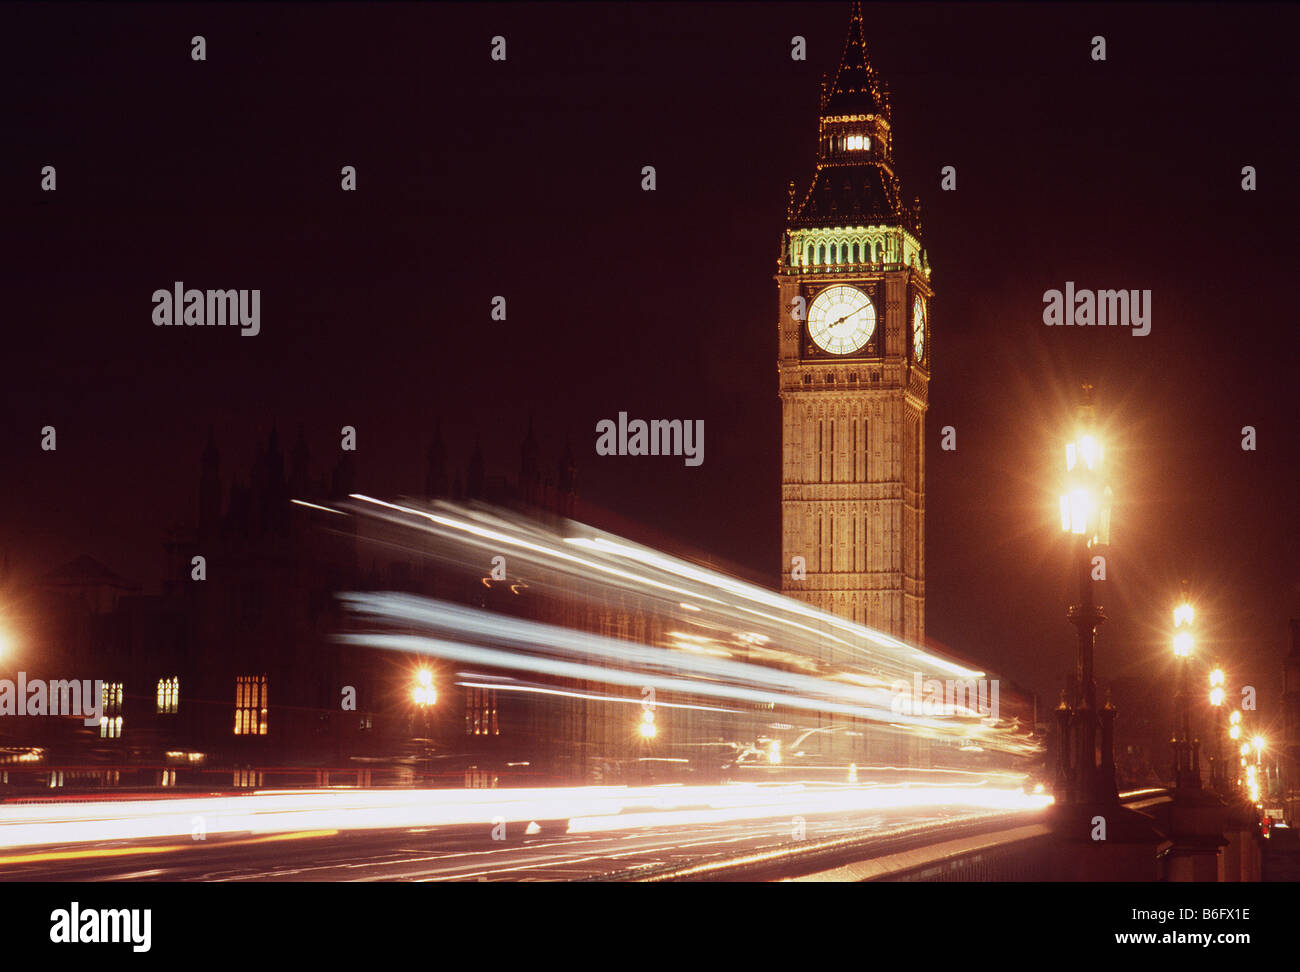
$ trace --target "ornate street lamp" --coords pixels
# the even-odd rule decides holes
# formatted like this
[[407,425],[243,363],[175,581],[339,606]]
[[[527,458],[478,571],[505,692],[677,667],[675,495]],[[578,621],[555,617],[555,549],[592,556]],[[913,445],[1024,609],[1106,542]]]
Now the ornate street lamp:
[[424,732],[425,763],[426,777],[431,773],[431,756],[432,744],[430,722],[430,709],[437,703],[437,692],[433,682],[433,674],[429,669],[423,667],[417,670],[415,684],[412,691],[412,699],[421,714]]
[[[1248,793],[1251,803],[1260,804],[1261,796],[1265,793],[1262,768],[1262,752],[1265,747],[1266,742],[1263,736],[1255,734],[1249,743],[1243,743],[1242,749],[1243,757],[1246,762],[1246,774]],[[1249,752],[1253,748],[1256,758],[1252,764],[1249,760]]]
[[1190,723],[1191,693],[1190,688],[1190,661],[1195,646],[1192,630],[1195,614],[1188,592],[1188,582],[1184,581],[1181,601],[1173,611],[1174,624],[1173,647],[1175,655],[1180,661],[1179,688],[1177,699],[1180,710],[1181,733],[1175,739],[1176,771],[1175,775],[1176,787],[1188,789],[1199,789],[1201,785],[1197,747],[1192,738]]
[[1261,787],[1263,793],[1267,796],[1267,768],[1262,766],[1262,753],[1266,746],[1266,741],[1263,736],[1257,734],[1252,739],[1252,743],[1255,753],[1255,769],[1256,791],[1251,798],[1258,803],[1260,799]]
[[1223,705],[1225,698],[1225,674],[1221,668],[1216,666],[1211,672],[1209,677],[1210,687],[1209,700],[1211,705],[1215,737],[1215,747],[1211,762],[1211,787],[1221,794],[1224,789],[1224,776],[1222,770],[1223,757],[1222,748],[1223,726]]
[[[1116,709],[1108,702],[1103,711],[1098,712],[1094,671],[1095,633],[1105,616],[1093,595],[1093,561],[1095,549],[1109,544],[1112,492],[1104,477],[1104,446],[1097,434],[1092,384],[1083,384],[1081,402],[1076,411],[1075,438],[1066,444],[1066,473],[1060,505],[1062,531],[1072,536],[1080,602],[1069,609],[1068,618],[1078,631],[1075,671],[1068,704],[1064,696],[1057,711],[1061,730],[1061,748],[1058,762],[1057,795],[1072,803],[1117,803],[1113,751],[1113,722]],[[1098,763],[1097,749],[1099,727],[1101,734],[1101,755]]]
[[436,703],[437,697],[436,689],[433,685],[432,672],[426,668],[420,668],[416,676],[416,684],[413,690],[413,702],[423,710]]

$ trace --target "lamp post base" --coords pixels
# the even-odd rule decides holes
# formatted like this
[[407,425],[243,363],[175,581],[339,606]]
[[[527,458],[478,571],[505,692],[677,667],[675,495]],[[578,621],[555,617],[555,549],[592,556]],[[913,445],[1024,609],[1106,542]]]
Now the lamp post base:
[[1215,882],[1225,880],[1225,856],[1222,850],[1230,843],[1225,833],[1229,825],[1229,808],[1215,795],[1197,786],[1180,787],[1174,789],[1172,802],[1160,808],[1159,821],[1172,840],[1172,845],[1162,857],[1163,879],[1172,882]]
[[1155,881],[1160,879],[1159,856],[1171,843],[1150,816],[1124,807],[1117,802],[1065,804],[1053,807],[1050,818],[1055,836],[1055,858],[1052,871],[1054,880],[1078,882]]

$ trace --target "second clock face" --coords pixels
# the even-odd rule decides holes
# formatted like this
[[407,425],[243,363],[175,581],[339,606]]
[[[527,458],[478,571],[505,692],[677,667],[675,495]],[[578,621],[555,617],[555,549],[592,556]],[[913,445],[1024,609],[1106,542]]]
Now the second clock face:
[[914,300],[913,319],[914,343],[914,356],[916,361],[920,362],[924,360],[926,326],[925,321],[925,308],[924,301],[919,296]]
[[857,351],[867,344],[875,330],[876,318],[874,307],[868,295],[852,286],[839,285],[827,288],[817,295],[809,310],[808,320],[809,336],[818,347],[829,353],[843,355]]

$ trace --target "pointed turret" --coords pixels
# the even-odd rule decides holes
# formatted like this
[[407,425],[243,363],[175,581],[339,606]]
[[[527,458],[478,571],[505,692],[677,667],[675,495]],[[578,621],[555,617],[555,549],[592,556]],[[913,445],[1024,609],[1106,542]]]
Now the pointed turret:
[[558,465],[557,504],[557,512],[565,516],[575,516],[576,496],[576,464],[568,438],[566,438],[564,450]]
[[331,496],[335,498],[345,497],[354,492],[356,469],[352,451],[344,451],[334,466],[331,476]]
[[278,425],[274,422],[268,439],[267,452],[269,462],[268,469],[272,479],[283,476],[283,459],[278,436]]
[[287,531],[288,521],[288,499],[283,456],[280,445],[277,425],[273,422],[267,446],[261,495],[258,497],[264,529],[269,533],[280,534]]
[[292,498],[305,498],[310,488],[309,477],[309,453],[303,426],[299,423],[291,456],[289,488]]
[[852,115],[883,115],[888,119],[890,112],[887,93],[871,67],[866,46],[862,7],[861,2],[852,2],[849,27],[842,55],[833,80],[824,86],[821,108],[821,116]]
[[436,422],[434,434],[427,451],[426,460],[425,494],[430,497],[447,497],[449,488],[448,483],[446,453],[441,431],[440,422]]
[[[881,81],[871,65],[866,46],[864,20],[860,2],[851,4],[850,22],[843,52],[833,78],[823,82],[816,172],[809,187],[794,206],[787,227],[827,229],[856,226],[902,226],[915,231],[910,208],[904,203],[892,158],[891,108],[887,86]],[[828,259],[828,262],[885,262],[879,252],[859,252],[859,260]],[[813,251],[813,260],[819,259],[818,251]]]
[[467,471],[466,482],[466,499],[478,500],[483,498],[485,479],[485,464],[480,442],[476,432],[474,451],[471,457]]
[[198,526],[201,534],[207,534],[217,526],[221,514],[221,490],[219,466],[219,454],[215,444],[215,438],[213,430],[210,425],[207,443],[202,454],[199,496],[199,515]]
[[520,497],[524,502],[534,505],[539,504],[541,497],[541,475],[539,457],[539,449],[534,435],[532,414],[530,413],[527,433],[521,447],[519,489]]

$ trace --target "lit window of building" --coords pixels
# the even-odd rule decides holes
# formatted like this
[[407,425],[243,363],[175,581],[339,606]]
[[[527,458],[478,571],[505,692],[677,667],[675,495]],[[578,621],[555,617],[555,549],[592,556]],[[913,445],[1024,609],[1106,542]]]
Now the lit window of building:
[[468,687],[466,698],[466,735],[499,735],[499,727],[497,711],[497,694],[495,689]]
[[234,735],[267,735],[268,692],[267,676],[237,676]]
[[102,710],[100,722],[100,732],[101,738],[120,738],[123,724],[122,711],[124,692],[124,684],[119,682],[105,682],[102,686]]
[[178,710],[179,702],[179,677],[174,677],[159,679],[157,683],[157,713],[175,714]]

